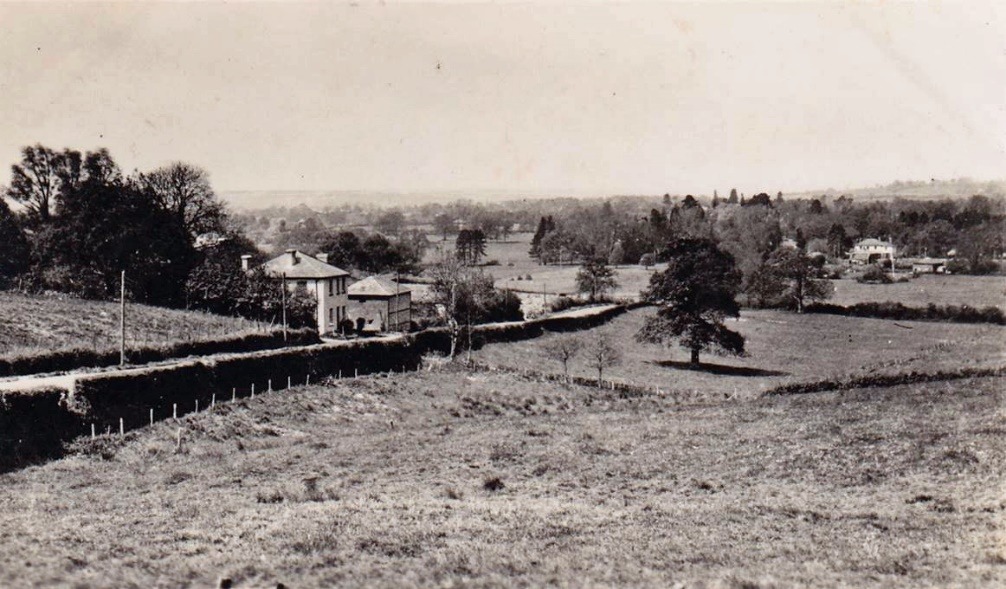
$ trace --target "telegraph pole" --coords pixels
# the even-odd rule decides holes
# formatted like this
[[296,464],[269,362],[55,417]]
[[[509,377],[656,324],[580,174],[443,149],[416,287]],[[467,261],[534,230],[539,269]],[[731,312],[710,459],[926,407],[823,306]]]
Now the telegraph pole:
[[287,334],[287,320],[286,297],[286,276],[284,272],[281,276],[281,280],[280,284],[281,288],[282,314],[282,319],[283,337],[285,343],[288,337]]
[[120,290],[120,367],[126,364],[125,348],[125,270],[121,271]]

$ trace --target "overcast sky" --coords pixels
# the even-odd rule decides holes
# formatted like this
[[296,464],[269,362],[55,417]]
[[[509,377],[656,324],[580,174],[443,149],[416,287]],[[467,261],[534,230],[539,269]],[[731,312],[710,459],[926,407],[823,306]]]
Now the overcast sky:
[[35,143],[85,150],[105,145],[128,172],[182,159],[208,169],[218,190],[333,190],[432,191],[489,190],[569,194],[722,192],[735,185],[747,192],[861,186],[898,180],[959,177],[1006,179],[1006,8],[974,2],[854,5],[850,3],[397,5],[315,4],[0,5],[0,166],[16,162],[20,146]]

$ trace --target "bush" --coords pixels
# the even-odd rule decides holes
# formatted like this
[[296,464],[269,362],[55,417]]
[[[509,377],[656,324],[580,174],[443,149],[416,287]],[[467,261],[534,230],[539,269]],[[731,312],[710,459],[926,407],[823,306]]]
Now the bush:
[[857,278],[857,281],[861,283],[884,284],[890,284],[892,280],[889,274],[884,269],[877,265],[871,265],[864,271],[862,275]]

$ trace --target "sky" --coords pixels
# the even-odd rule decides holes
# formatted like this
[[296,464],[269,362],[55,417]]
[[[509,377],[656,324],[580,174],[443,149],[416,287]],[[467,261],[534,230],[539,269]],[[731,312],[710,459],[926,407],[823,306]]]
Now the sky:
[[472,191],[564,195],[722,193],[735,185],[750,193],[867,186],[901,180],[1006,178],[1006,9],[1001,2],[661,3],[208,3],[0,4],[0,170],[17,161],[20,147],[34,143],[85,150],[106,146],[125,171],[149,170],[179,159],[206,168],[217,190],[357,190],[416,193]]

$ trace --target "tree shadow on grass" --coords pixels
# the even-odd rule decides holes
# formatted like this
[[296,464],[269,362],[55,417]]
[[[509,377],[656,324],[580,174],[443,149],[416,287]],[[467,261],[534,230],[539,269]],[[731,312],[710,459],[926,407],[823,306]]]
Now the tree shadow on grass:
[[685,361],[678,361],[666,360],[664,361],[653,361],[652,363],[663,367],[702,372],[719,375],[751,377],[768,376],[789,376],[790,373],[783,371],[717,364],[704,362],[700,362],[697,366]]

